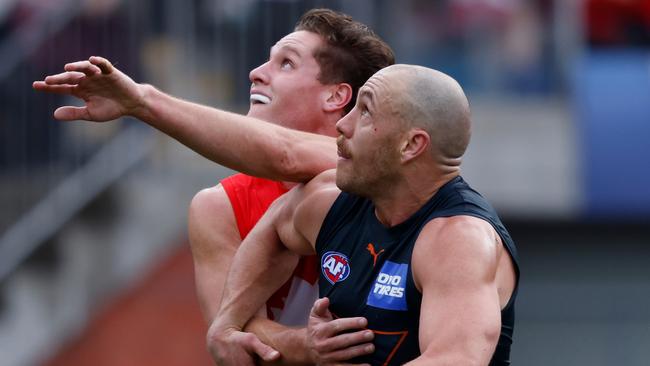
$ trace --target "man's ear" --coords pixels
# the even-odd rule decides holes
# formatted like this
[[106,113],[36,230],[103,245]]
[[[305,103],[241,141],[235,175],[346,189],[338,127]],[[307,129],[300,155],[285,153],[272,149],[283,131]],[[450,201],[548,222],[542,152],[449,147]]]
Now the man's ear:
[[343,110],[350,101],[353,95],[352,88],[348,83],[338,83],[330,86],[324,96],[324,110],[328,112],[332,112],[340,110]]
[[418,128],[414,128],[407,132],[406,137],[402,144],[401,151],[400,149],[402,163],[405,163],[411,161],[426,152],[430,145],[430,138],[429,134],[425,131]]

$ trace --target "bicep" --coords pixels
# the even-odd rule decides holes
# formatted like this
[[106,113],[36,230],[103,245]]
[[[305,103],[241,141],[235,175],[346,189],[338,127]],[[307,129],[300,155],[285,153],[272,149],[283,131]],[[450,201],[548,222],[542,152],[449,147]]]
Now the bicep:
[[227,195],[221,184],[214,187],[204,189],[195,195],[190,205],[188,216],[188,231],[194,264],[195,280],[197,294],[202,311],[207,320],[213,319],[218,310],[226,276],[234,256],[241,243],[240,237],[233,210]]
[[334,184],[335,174],[332,170],[320,174],[307,184],[297,186],[273,204],[276,218],[275,226],[280,240],[290,249],[299,254],[306,255],[315,254],[315,242],[323,221],[332,204],[340,192]]
[[423,295],[419,335],[421,352],[426,356],[452,360],[454,364],[469,361],[478,362],[469,364],[487,365],[495,349],[498,338],[501,323],[498,298],[493,287],[485,284],[471,286],[460,286],[456,289],[442,294],[434,289],[424,289]]
[[423,356],[459,364],[470,364],[487,365],[495,349],[500,330],[500,303],[495,279],[496,273],[496,248],[488,229],[474,218],[447,218],[437,223],[431,222],[423,231],[414,250],[413,259],[414,276],[422,292],[422,304],[420,318],[420,346]]

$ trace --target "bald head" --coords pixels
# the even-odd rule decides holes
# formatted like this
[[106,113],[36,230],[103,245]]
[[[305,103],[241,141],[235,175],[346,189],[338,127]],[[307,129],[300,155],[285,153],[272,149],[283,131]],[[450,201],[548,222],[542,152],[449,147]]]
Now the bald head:
[[387,67],[379,72],[392,87],[390,96],[391,112],[398,116],[405,124],[407,128],[417,127],[422,129],[428,133],[431,139],[432,153],[445,160],[459,160],[464,153],[469,143],[471,132],[471,123],[469,103],[460,85],[451,77],[441,72],[421,66],[399,64]]

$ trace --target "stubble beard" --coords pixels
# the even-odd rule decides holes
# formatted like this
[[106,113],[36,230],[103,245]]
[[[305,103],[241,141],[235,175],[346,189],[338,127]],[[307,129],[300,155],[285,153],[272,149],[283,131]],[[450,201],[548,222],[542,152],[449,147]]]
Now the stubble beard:
[[338,188],[345,192],[371,199],[386,195],[397,180],[397,165],[399,162],[392,159],[388,145],[382,145],[382,148],[367,162],[357,166],[350,164],[343,169],[337,167],[336,184]]

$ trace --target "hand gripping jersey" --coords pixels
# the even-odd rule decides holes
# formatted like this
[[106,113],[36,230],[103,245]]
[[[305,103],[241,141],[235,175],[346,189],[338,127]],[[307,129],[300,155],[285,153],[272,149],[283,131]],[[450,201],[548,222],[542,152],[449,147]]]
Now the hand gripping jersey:
[[[269,318],[290,326],[305,325],[311,308],[318,294],[317,281],[317,264],[315,255],[301,258],[290,280],[281,287],[267,302],[267,314]],[[287,191],[282,183],[241,174],[237,174],[220,181],[232,205],[241,238],[244,239],[266,211],[272,202]]]
[[[416,239],[424,225],[434,218],[461,215],[473,216],[488,221],[500,236],[504,245],[514,262],[518,283],[519,271],[516,249],[513,241],[490,205],[459,176],[444,185],[423,207],[403,223],[388,229],[376,219],[374,206],[370,200],[342,192],[326,216],[317,239],[316,247],[321,269],[319,284],[321,297],[329,296],[331,303],[330,310],[337,317],[362,316],[368,318],[368,328],[375,332],[375,350],[373,354],[350,361],[354,363],[369,363],[373,365],[400,365],[420,355],[418,337],[420,306],[422,297],[414,283],[411,271],[411,256]],[[501,312],[502,322],[501,334],[490,366],[510,365],[509,357],[514,321],[514,303],[517,291],[517,285],[509,302]]]

